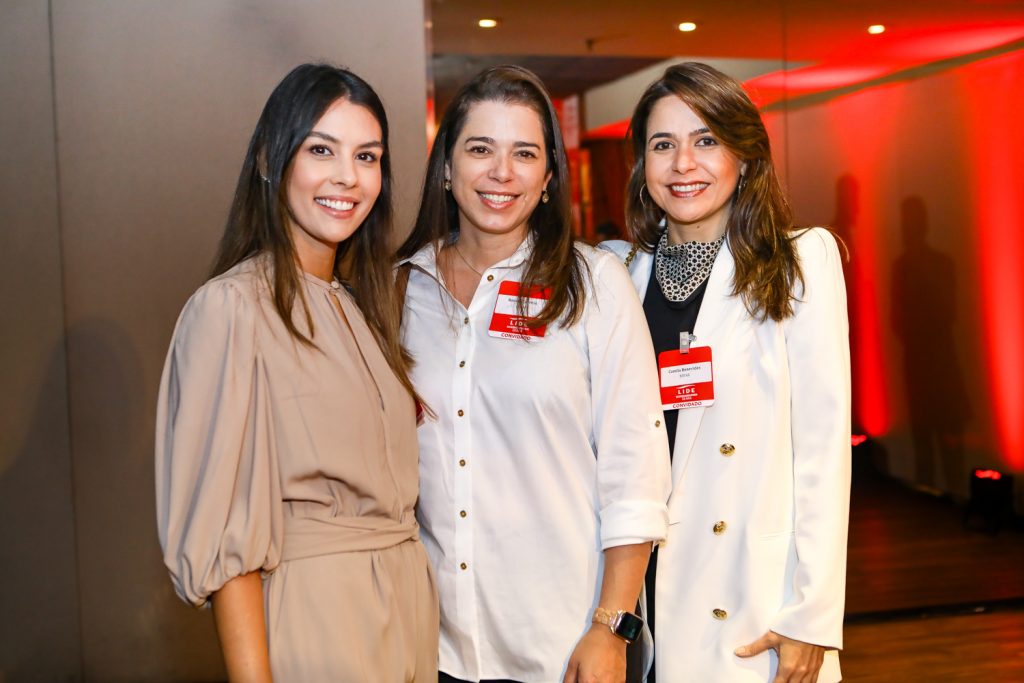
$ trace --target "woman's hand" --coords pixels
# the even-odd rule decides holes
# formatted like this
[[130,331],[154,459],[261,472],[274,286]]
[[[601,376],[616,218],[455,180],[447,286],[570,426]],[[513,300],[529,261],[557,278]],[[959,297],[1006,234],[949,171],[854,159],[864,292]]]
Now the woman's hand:
[[[578,642],[570,658],[563,683],[624,683],[626,671],[626,642],[612,633],[608,626],[601,624],[593,624]],[[651,543],[638,543],[611,547],[604,551],[604,570],[601,587],[600,606],[607,610],[632,610],[637,603],[651,551]]]
[[746,658],[754,656],[774,648],[778,654],[779,662],[778,671],[773,683],[815,683],[822,665],[825,648],[820,646],[788,638],[769,630],[765,635],[753,643],[736,649],[735,654],[740,657]]
[[562,683],[624,683],[626,673],[626,642],[612,633],[606,625],[594,624],[578,642],[570,658],[566,673]]

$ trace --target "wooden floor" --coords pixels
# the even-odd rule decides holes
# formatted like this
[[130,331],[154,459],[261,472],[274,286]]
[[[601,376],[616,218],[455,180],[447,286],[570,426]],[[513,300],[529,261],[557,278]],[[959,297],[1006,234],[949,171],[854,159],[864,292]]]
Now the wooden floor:
[[862,468],[856,471],[851,506],[845,647],[841,659],[845,682],[909,683],[941,681],[1024,682],[1024,533],[1008,528],[996,535],[963,529],[961,509],[948,500],[920,493]]
[[878,683],[918,683],[974,681],[988,683],[1019,683],[1024,680],[1024,610],[1014,610],[961,616],[904,619],[896,621],[848,625],[845,629],[845,648],[840,660],[845,683],[865,682]]
[[851,616],[953,604],[966,605],[1024,597],[1024,533],[1006,528],[997,535],[963,529],[961,510],[949,500],[917,492],[865,469],[858,469],[852,491],[846,612]]

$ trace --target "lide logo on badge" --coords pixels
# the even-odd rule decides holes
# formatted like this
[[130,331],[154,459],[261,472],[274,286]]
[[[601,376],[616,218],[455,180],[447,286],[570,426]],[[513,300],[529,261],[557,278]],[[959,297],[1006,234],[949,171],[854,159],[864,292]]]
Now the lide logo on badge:
[[690,347],[688,354],[674,350],[662,352],[658,357],[661,397],[664,410],[698,407],[712,405],[714,400],[713,369],[711,347]]
[[527,318],[538,315],[550,296],[550,288],[535,287],[528,295],[526,310],[527,317],[520,316],[518,308],[518,299],[520,291],[520,282],[505,281],[500,284],[497,299],[489,328],[489,335],[493,337],[524,340],[530,342],[537,342],[545,336],[546,326],[532,327],[527,326]]

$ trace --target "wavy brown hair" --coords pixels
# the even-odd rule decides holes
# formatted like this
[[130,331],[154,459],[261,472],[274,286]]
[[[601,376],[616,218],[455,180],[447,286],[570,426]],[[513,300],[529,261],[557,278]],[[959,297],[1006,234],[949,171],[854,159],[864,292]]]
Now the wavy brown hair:
[[495,102],[524,105],[536,112],[543,128],[547,169],[552,174],[547,189],[550,201],[538,204],[528,219],[528,226],[534,241],[533,252],[528,261],[520,290],[519,311],[526,311],[526,295],[536,287],[550,287],[551,295],[542,311],[530,320],[531,327],[558,322],[567,327],[579,320],[584,308],[586,265],[576,247],[572,232],[567,159],[556,112],[540,79],[530,71],[517,66],[507,65],[484,70],[460,89],[444,114],[429,157],[421,204],[414,228],[398,252],[399,259],[409,258],[426,245],[448,245],[458,238],[459,210],[452,193],[444,189],[445,167],[472,107],[479,102]]
[[793,292],[802,275],[794,242],[795,234],[792,212],[774,168],[769,138],[759,112],[738,82],[710,66],[695,61],[670,66],[641,96],[631,119],[628,136],[631,142],[634,162],[627,189],[626,204],[626,223],[632,240],[647,252],[654,251],[663,229],[660,224],[666,213],[652,201],[645,187],[646,175],[645,155],[648,131],[647,124],[654,105],[664,97],[678,97],[699,116],[715,137],[747,166],[732,198],[726,227],[727,245],[736,261],[732,294],[741,297],[750,315],[760,320],[782,320],[793,314]]
[[[400,304],[394,289],[389,243],[392,227],[392,180],[388,139],[389,128],[383,105],[371,86],[351,71],[325,64],[302,64],[291,71],[271,93],[252,136],[236,188],[234,199],[211,274],[216,277],[245,259],[264,254],[272,267],[265,270],[276,311],[292,336],[301,343],[315,348],[315,331],[301,283],[296,251],[291,237],[286,189],[296,152],[327,109],[341,98],[365,108],[376,118],[382,130],[381,191],[372,208],[358,230],[337,248],[333,274],[350,286],[354,298],[389,365],[412,395],[416,395],[409,377],[410,359],[401,345],[399,335]],[[292,318],[297,298],[302,305],[307,331],[300,331]]]

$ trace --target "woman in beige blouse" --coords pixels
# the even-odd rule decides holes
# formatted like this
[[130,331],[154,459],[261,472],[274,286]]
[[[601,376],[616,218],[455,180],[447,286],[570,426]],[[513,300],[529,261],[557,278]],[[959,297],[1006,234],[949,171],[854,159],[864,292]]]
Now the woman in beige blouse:
[[423,681],[436,679],[438,611],[436,592],[413,512],[418,490],[415,404],[405,355],[398,341],[398,308],[391,281],[387,243],[391,214],[391,182],[385,110],[369,85],[350,72],[323,65],[303,65],[291,72],[271,94],[250,143],[212,278],[189,299],[178,321],[163,374],[157,417],[156,470],[159,533],[165,561],[179,596],[198,607],[211,602],[229,677],[233,681]]

